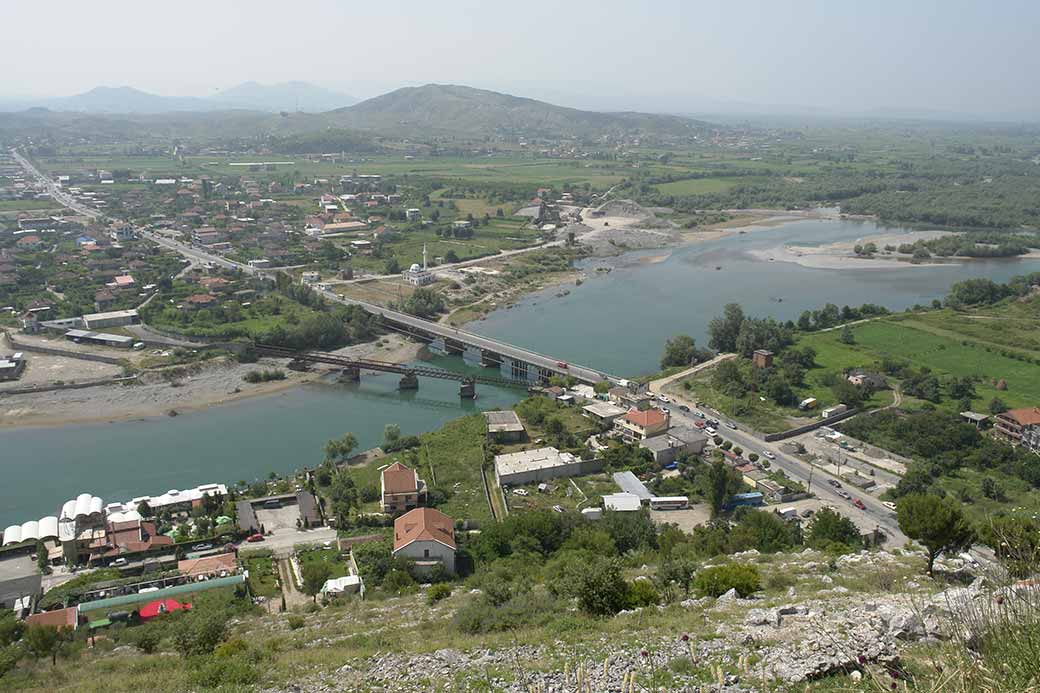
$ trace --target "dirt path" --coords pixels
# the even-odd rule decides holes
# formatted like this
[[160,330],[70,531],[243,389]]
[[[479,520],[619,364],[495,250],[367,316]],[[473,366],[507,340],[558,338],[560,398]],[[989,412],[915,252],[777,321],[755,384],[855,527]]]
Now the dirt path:
[[662,392],[664,388],[676,381],[704,370],[712,368],[716,366],[721,362],[735,358],[737,354],[729,353],[725,353],[717,356],[710,360],[697,365],[670,376],[652,381],[647,385],[650,392],[657,393]]
[[280,558],[277,560],[278,566],[279,578],[286,604],[290,610],[293,606],[303,605],[311,601],[311,598],[296,589],[295,581],[292,575],[292,569],[288,558]]

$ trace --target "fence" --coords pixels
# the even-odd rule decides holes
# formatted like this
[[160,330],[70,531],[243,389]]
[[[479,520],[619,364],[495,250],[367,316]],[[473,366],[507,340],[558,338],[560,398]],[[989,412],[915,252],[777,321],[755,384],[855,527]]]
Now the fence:
[[125,365],[125,360],[121,358],[110,357],[50,347],[45,347],[37,345],[25,344],[17,341],[9,335],[7,336],[12,348],[23,351],[39,353],[83,360],[103,363],[120,366]]

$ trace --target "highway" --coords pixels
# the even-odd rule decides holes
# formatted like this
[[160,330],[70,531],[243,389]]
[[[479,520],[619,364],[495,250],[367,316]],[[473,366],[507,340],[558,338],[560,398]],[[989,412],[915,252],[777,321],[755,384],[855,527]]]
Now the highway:
[[36,167],[15,149],[11,149],[11,154],[27,173],[34,177],[41,184],[45,187],[47,191],[56,201],[78,213],[94,219],[100,218],[103,214],[98,210],[81,204],[70,195],[61,189],[59,185],[40,172]]
[[[843,489],[853,497],[860,499],[866,510],[857,509],[850,501],[841,497],[828,481],[838,479],[820,468],[793,457],[783,451],[779,442],[768,443],[727,417],[707,409],[699,410],[693,403],[668,393],[670,404],[666,404],[674,423],[682,423],[691,426],[701,418],[698,414],[703,414],[705,418],[717,419],[721,422],[716,433],[744,449],[746,455],[754,451],[760,455],[766,450],[776,456],[770,463],[782,471],[790,478],[809,488],[818,499],[834,506],[842,514],[853,518],[861,527],[878,526],[887,536],[886,542],[887,546],[901,546],[908,540],[899,528],[895,513],[867,492],[843,484]],[[684,405],[690,407],[690,412],[683,412],[678,405]],[[736,429],[726,424],[733,423]],[[656,389],[651,385],[652,392]]]

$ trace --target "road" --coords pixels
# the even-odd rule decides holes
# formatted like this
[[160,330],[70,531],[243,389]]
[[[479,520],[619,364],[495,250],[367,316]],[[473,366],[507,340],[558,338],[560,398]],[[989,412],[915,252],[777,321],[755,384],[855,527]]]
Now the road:
[[96,219],[101,217],[102,213],[96,209],[83,205],[66,192],[62,190],[58,184],[43,174],[28,160],[15,149],[11,149],[11,154],[27,173],[35,178],[44,187],[54,200],[80,214]]
[[[899,528],[895,513],[869,494],[852,488],[846,489],[854,498],[859,498],[865,506],[865,510],[858,509],[849,501],[841,497],[828,481],[838,479],[820,468],[789,455],[783,451],[779,443],[768,443],[741,425],[718,413],[707,409],[700,410],[684,398],[668,394],[669,401],[689,406],[691,412],[684,412],[676,406],[669,407],[673,422],[692,426],[703,415],[707,418],[717,418],[721,423],[717,434],[743,448],[746,454],[754,451],[760,455],[766,450],[776,456],[771,462],[773,466],[812,491],[819,499],[838,508],[842,514],[849,516],[862,528],[877,526],[887,535],[887,546],[901,546],[908,540]],[[650,387],[651,393],[660,394],[659,389],[655,389],[656,381]],[[733,423],[737,428],[726,426],[727,422]]]

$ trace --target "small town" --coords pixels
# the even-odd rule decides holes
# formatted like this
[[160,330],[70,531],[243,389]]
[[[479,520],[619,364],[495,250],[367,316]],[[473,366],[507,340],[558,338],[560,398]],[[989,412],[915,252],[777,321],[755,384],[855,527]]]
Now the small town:
[[1040,104],[1035,92],[1037,7],[965,1],[955,7],[816,5],[805,3],[561,3],[544,13],[490,4],[255,4],[95,5],[4,4],[8,80],[0,88],[0,661],[2,691],[157,692],[697,693],[1023,693],[1040,690]]

